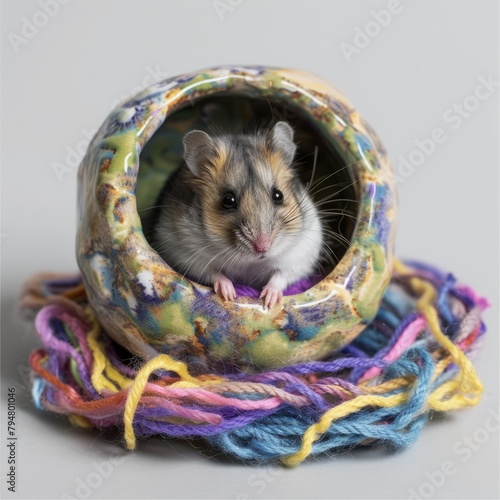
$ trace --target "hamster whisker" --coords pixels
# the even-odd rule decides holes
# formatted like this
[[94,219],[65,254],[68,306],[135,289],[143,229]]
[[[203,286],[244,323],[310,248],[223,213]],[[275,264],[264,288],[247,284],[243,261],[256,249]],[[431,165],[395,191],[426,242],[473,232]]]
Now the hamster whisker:
[[[207,251],[207,247],[203,245],[203,247],[190,255],[187,260],[182,266],[177,265],[175,269],[177,271],[185,277],[188,275],[188,271],[195,262],[197,255],[204,251]],[[196,235],[191,235],[182,239],[177,238],[167,238],[162,241],[162,244],[157,246],[157,251],[161,252],[165,248],[169,246],[171,239],[173,240],[173,244],[186,243],[191,241],[196,242],[197,240]],[[214,242],[221,241],[223,238],[214,238]]]
[[[138,209],[138,213],[144,212],[144,211],[153,209],[158,208],[165,208],[169,206],[167,205],[156,205],[154,206],[146,207],[139,210]],[[180,204],[186,206],[190,206],[185,203],[181,202],[177,202]]]
[[300,208],[300,206],[297,206],[293,207],[284,214],[283,217],[285,224],[289,222],[294,219],[289,219],[291,218],[295,218],[299,217],[302,212]]
[[295,220],[301,217],[301,214],[299,214],[294,217],[284,220],[284,224],[287,225],[291,223]]
[[310,199],[310,194],[308,190],[309,189],[305,189],[303,193],[301,198],[298,201],[297,205],[299,208],[302,207],[305,202],[309,199]]
[[331,208],[327,208],[319,210],[318,209],[318,205],[315,205],[311,207],[303,207],[302,210],[305,214],[309,212],[310,211],[314,211],[322,213],[329,210],[332,211],[336,211],[344,213],[348,213],[353,215],[358,212],[356,210],[356,212],[346,207],[336,206],[333,203],[329,202],[324,202],[319,205],[324,205],[331,206]]
[[[177,272],[183,276],[183,278],[187,278],[185,277],[188,276],[188,272],[191,267],[195,262],[196,256],[198,255],[199,251],[197,251],[188,258],[186,262],[183,262],[181,266],[176,267]],[[202,249],[206,250],[206,247]]]
[[338,207],[335,206],[335,201],[337,200],[326,200],[321,203],[317,204],[315,204],[316,208],[318,208],[325,205],[327,206],[331,206],[333,208],[331,209],[342,210],[346,210],[353,214],[358,212],[358,210],[355,210],[355,211],[345,207],[344,208]]
[[[342,202],[358,203],[360,201],[352,198],[336,198],[331,202],[333,203]],[[317,206],[319,205],[315,201],[314,205]]]
[[[322,248],[327,247],[333,255],[334,255],[335,259],[328,253],[330,252],[326,252],[322,258],[326,258],[328,261],[330,265],[334,266],[339,260],[332,248],[330,247],[326,241],[322,241]],[[309,240],[313,241],[313,239],[307,236],[303,235],[303,238]]]
[[306,188],[306,192],[309,192],[309,186],[312,186],[313,184],[314,177],[316,172],[317,161],[319,149],[317,145],[314,150],[314,154],[312,172],[310,180],[306,185],[305,188]]
[[205,272],[209,266],[214,260],[219,258],[225,254],[233,250],[233,246],[228,246],[228,247],[218,252],[209,260],[200,273],[202,276],[205,275]]
[[[322,243],[321,257],[322,259],[327,261],[327,263],[333,267],[337,264],[340,260],[335,253],[331,247],[325,242]],[[328,250],[325,250],[325,246],[326,248]]]
[[350,247],[350,245],[344,241],[343,241],[339,238],[335,238],[331,235],[329,235],[327,239],[325,239],[326,242],[330,242],[328,243],[336,248],[337,248],[341,246],[342,247],[346,250]]
[[[228,256],[226,260],[219,266],[220,268],[220,272],[224,274],[226,274],[225,270],[233,268],[237,262],[239,265],[242,260],[242,256],[239,252],[234,252],[233,254]],[[236,261],[241,261],[239,262]]]
[[[168,233],[168,237],[170,237],[173,235],[180,233],[184,233],[188,232],[193,229],[185,225],[185,227],[183,227],[174,231],[169,231]],[[190,235],[186,238],[182,238],[181,241],[187,241],[191,238],[195,238],[195,235]]]
[[[328,195],[320,200],[316,201],[315,204],[316,207],[321,206],[327,203],[328,204],[335,204],[336,200],[335,196],[335,192],[334,194]],[[346,199],[349,201],[344,201],[347,203],[349,202],[360,203],[355,201],[357,200],[350,200]]]
[[[157,205],[149,207],[141,208],[143,209],[138,210],[139,213],[144,211],[147,210],[158,208],[165,208],[169,206],[164,204],[163,204],[161,205]],[[177,204],[182,205],[187,207],[191,207],[192,206],[175,197],[172,197],[172,200],[176,202]]]
[[326,211],[328,212],[323,212],[319,214],[320,219],[325,222],[331,223],[337,221],[339,222],[344,220],[344,216],[345,217],[354,221],[359,221],[360,219],[348,213],[338,212],[330,212]]
[[307,162],[303,161],[309,158],[315,154],[316,153],[312,152],[310,153],[306,153],[294,160],[293,164],[296,165],[302,165],[306,163]]
[[324,229],[325,234],[329,236],[340,243],[341,243],[346,246],[346,248],[350,246],[350,241],[344,236],[340,233],[326,229]]
[[188,265],[189,264],[188,270],[191,265],[190,262],[194,260],[200,253],[205,252],[209,249],[210,249],[210,245],[208,248],[205,246],[203,246],[195,252],[191,254],[188,261],[184,264]]
[[284,220],[284,224],[286,225],[301,217],[303,214],[303,212],[299,210],[300,211],[294,211],[286,215],[286,217]]
[[140,213],[145,211],[157,208],[165,208],[169,205],[156,205],[154,206],[146,207],[141,209],[136,212]]
[[[318,179],[317,183],[310,185],[310,189],[317,187],[321,184],[326,180],[336,175],[346,169],[356,164],[359,160],[356,160],[355,162],[348,164],[344,166],[332,173],[319,179]],[[309,194],[312,195],[314,194],[314,191],[309,190]]]
[[[287,224],[291,222],[300,216],[304,207],[303,205],[308,197],[308,193],[307,190],[305,190],[302,197],[298,200],[298,203],[287,212],[285,213],[283,217],[284,221],[284,224]],[[292,217],[294,218],[289,218]]]
[[321,251],[321,257],[322,259],[327,261],[330,265],[334,267],[340,260],[328,243],[327,241],[323,240],[321,246],[322,250]]
[[[359,217],[357,217],[348,212],[337,211],[331,210],[321,210],[323,211],[318,211],[319,216],[323,215],[344,216],[354,220],[359,221]],[[330,219],[334,221],[334,218]]]
[[[359,182],[359,180],[356,180],[351,183],[345,183],[346,185],[334,193],[332,193],[328,195],[330,198],[337,195],[355,184]],[[334,187],[335,186],[326,186],[311,194],[312,196],[316,196],[321,192]],[[340,185],[344,184],[343,182],[342,184],[338,184]]]
[[[179,230],[169,234],[167,237],[163,237],[163,241],[154,247],[160,251],[166,248],[171,244],[173,239],[173,244],[186,243],[192,241],[197,241],[196,235],[190,235],[183,238],[173,237],[174,233],[185,232],[185,230]],[[222,241],[222,238],[213,238],[214,242]]]

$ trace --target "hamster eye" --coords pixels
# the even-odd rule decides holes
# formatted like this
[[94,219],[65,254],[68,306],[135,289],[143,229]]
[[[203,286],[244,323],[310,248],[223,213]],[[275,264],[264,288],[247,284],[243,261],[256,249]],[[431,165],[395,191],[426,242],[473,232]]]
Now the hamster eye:
[[275,204],[279,204],[278,205],[283,203],[283,193],[279,190],[277,188],[273,188],[272,191],[272,199]]
[[225,209],[231,209],[236,207],[236,198],[234,194],[230,192],[225,194],[224,194],[221,201],[222,203],[222,207]]

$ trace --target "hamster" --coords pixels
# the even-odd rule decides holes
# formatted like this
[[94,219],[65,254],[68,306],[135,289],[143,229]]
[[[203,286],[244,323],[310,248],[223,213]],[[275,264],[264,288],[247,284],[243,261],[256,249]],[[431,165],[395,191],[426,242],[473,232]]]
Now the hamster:
[[167,181],[157,201],[152,246],[174,270],[201,284],[212,286],[215,292],[228,301],[234,300],[236,295],[233,283],[248,285],[260,290],[265,310],[280,302],[287,286],[309,275],[315,270],[320,257],[323,241],[322,226],[318,212],[294,168],[293,161],[296,150],[293,128],[287,123],[281,120],[271,128],[248,134],[211,135],[199,130],[190,131],[183,137],[184,163]]

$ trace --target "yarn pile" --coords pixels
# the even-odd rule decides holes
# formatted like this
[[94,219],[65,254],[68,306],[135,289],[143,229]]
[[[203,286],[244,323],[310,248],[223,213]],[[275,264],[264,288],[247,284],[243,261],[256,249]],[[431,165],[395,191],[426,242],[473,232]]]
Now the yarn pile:
[[472,406],[479,402],[483,387],[471,362],[481,345],[486,330],[480,316],[489,303],[468,286],[458,284],[453,276],[424,264],[396,262],[392,279],[376,317],[354,341],[324,360],[307,362],[259,373],[216,373],[192,374],[187,364],[162,353],[146,362],[126,352],[106,335],[88,303],[80,276],[38,275],[25,285],[21,298],[21,309],[26,316],[36,315],[34,324],[43,346],[31,353],[32,395],[37,408],[67,416],[75,426],[115,430],[121,434],[128,449],[135,449],[137,441],[153,436],[187,439],[202,438],[211,446],[246,461],[272,462],[279,461],[288,466],[295,466],[311,455],[331,454],[356,447],[383,445],[393,450],[408,446],[416,440],[432,412],[445,412]]

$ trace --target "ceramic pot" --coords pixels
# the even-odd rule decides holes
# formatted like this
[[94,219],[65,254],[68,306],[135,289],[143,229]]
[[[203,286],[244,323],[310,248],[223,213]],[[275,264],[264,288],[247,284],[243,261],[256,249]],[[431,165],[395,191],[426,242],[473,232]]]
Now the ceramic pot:
[[[391,275],[396,214],[395,181],[386,153],[376,135],[342,94],[328,83],[311,74],[295,70],[261,67],[230,67],[204,70],[169,79],[151,87],[123,103],[110,114],[93,139],[79,169],[78,199],[80,220],[77,234],[76,253],[90,302],[103,326],[113,339],[135,354],[147,358],[161,352],[186,361],[199,371],[230,366],[246,371],[273,368],[324,357],[351,341],[375,315]],[[241,297],[232,302],[224,302],[209,288],[190,281],[173,271],[149,245],[147,237],[147,214],[164,180],[178,165],[182,155],[182,133],[203,124],[207,111],[214,102],[219,113],[236,121],[250,118],[244,113],[265,113],[264,108],[285,113],[304,136],[306,145],[320,144],[323,169],[342,172],[353,199],[354,214],[347,238],[349,243],[338,263],[313,287],[301,293],[288,296],[270,310],[265,310],[260,299]],[[310,172],[312,161],[303,170]]]

